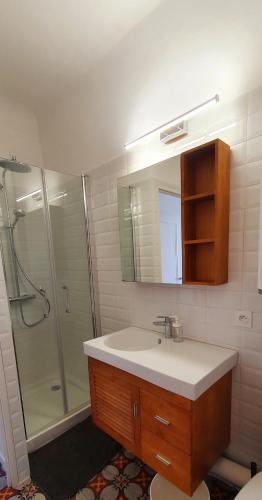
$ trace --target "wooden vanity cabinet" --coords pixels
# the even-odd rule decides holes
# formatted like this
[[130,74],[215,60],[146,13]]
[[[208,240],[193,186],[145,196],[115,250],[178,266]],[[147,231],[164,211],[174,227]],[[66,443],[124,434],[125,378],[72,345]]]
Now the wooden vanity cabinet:
[[139,457],[146,463],[186,493],[191,496],[217,459],[223,452],[229,443],[230,437],[231,393],[231,371],[221,378],[195,401],[190,400],[170,392],[133,375],[92,358],[89,358],[89,368],[91,392],[92,417],[94,423]]
[[124,446],[130,451],[138,454],[138,446],[140,442],[140,427],[138,415],[139,399],[139,388],[134,377],[120,370],[114,369],[111,366],[93,359],[89,357],[89,367],[90,387],[92,407],[92,417],[95,424]]

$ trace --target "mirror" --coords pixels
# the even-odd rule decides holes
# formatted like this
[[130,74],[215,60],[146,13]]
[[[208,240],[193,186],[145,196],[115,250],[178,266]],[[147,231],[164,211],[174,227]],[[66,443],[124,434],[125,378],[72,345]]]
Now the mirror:
[[120,238],[122,273],[122,281],[132,281],[148,283],[182,284],[182,252],[181,229],[181,189],[180,156],[176,156],[118,179],[118,203]]

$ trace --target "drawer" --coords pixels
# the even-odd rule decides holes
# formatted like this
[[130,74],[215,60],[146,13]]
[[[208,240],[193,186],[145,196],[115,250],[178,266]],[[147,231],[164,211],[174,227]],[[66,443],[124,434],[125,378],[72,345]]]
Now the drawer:
[[183,409],[163,399],[160,399],[145,391],[141,391],[140,394],[141,416],[141,431],[143,435],[143,429],[151,431],[156,436],[165,442],[176,447],[189,454],[191,454],[191,412]]
[[158,438],[149,431],[144,430],[142,437],[141,450],[142,460],[186,493],[191,495],[191,457],[180,450],[172,447]]

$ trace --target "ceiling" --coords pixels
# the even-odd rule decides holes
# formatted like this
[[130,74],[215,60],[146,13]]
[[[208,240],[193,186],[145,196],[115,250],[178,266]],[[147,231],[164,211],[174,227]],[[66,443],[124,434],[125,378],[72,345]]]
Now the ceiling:
[[34,108],[66,92],[77,84],[97,61],[107,55],[112,48],[137,24],[164,0],[7,0],[0,0],[0,66],[1,70],[0,87],[0,92],[11,97],[15,97]]

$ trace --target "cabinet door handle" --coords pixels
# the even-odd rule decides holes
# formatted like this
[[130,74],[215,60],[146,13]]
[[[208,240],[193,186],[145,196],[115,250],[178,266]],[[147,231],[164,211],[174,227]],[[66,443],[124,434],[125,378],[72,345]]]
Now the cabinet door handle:
[[171,464],[172,463],[160,455],[158,454],[156,454],[155,457],[157,460],[166,466],[170,466]]
[[138,416],[138,404],[139,403],[135,402],[133,404],[133,416],[136,417]]
[[170,425],[170,421],[169,421],[158,415],[155,415],[154,418],[156,420],[162,424],[166,426],[169,426]]

